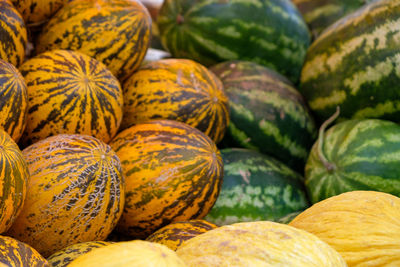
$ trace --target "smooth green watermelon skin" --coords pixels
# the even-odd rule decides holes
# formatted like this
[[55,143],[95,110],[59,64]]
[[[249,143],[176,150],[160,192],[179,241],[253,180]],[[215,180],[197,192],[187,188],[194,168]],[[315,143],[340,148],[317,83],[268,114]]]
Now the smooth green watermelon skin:
[[308,207],[308,202],[301,175],[293,171],[282,163],[271,157],[262,154],[258,152],[246,149],[233,148],[221,150],[222,157],[224,162],[224,178],[222,188],[215,204],[205,219],[220,226],[237,222],[267,220],[275,221],[288,214],[296,211],[303,210]]
[[301,15],[293,3],[289,0],[242,0],[236,1],[204,0],[166,0],[160,10],[157,21],[163,46],[170,51],[173,57],[190,58],[206,66],[210,66],[220,62],[231,60],[249,60],[267,66],[281,73],[294,82],[298,81],[302,65],[305,57],[306,51],[310,44],[310,33]]
[[292,0],[302,14],[304,19],[308,25],[313,36],[315,38],[320,35],[323,30],[338,20],[346,15],[355,11],[360,8],[366,4],[377,0],[312,0]]
[[322,146],[322,152],[328,161],[336,166],[335,170],[329,172],[322,163],[318,153],[319,142],[315,143],[311,151],[305,170],[305,182],[310,200],[315,203],[327,198],[349,191],[360,190],[368,190],[385,192],[400,197],[400,127],[398,124],[388,121],[376,119],[365,119],[361,120],[348,120],[337,124],[333,126],[325,133]]
[[318,122],[322,122],[331,116],[336,111],[336,106],[340,106],[341,112],[341,120],[345,119],[378,118],[400,122],[400,91],[398,87],[400,80],[400,37],[400,31],[399,27],[400,19],[400,0],[387,1],[383,0],[372,3],[345,17],[328,28],[311,46],[308,51],[306,61],[302,70],[301,81],[299,89],[307,101]]
[[265,67],[255,63],[242,61],[228,61],[214,66],[210,68],[223,82],[225,92],[229,98],[230,114],[230,121],[223,143],[225,147],[241,147],[256,150],[274,157],[300,173],[304,173],[304,167],[309,151],[315,140],[316,134],[316,129],[314,121],[302,96],[285,77]]

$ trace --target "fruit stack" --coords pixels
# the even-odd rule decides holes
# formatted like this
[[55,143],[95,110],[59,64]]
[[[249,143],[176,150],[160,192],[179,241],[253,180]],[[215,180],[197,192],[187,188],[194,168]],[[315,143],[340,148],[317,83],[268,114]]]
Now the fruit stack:
[[400,266],[400,89],[400,0],[355,1],[351,0],[166,0],[157,4],[136,0],[0,0],[0,265],[11,266],[359,266]]

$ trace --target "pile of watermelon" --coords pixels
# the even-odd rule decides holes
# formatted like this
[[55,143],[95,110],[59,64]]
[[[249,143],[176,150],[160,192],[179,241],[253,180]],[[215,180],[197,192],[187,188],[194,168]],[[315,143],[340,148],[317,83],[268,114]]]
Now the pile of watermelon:
[[123,0],[0,0],[0,265],[11,266],[355,266],[400,266],[400,25],[400,0]]

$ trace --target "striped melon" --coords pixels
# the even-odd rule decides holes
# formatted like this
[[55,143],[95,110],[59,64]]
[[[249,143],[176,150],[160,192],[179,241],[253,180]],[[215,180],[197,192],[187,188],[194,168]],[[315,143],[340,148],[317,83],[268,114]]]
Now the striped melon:
[[400,150],[400,126],[396,123],[388,121],[376,119],[362,119],[358,120],[348,120],[332,126],[325,134],[322,126],[318,141],[314,144],[305,168],[305,182],[311,201],[315,203],[329,197],[337,195],[344,192],[358,190],[365,190],[380,191],[400,196],[400,156],[398,153]]
[[215,224],[208,222],[204,220],[188,220],[190,221],[178,222],[172,223],[168,225],[163,227],[152,234],[145,239],[148,241],[153,242],[165,245],[171,249],[175,251],[180,247],[188,240],[194,237],[204,233],[210,230],[217,228]]
[[201,235],[195,237],[188,241],[181,247],[177,251],[178,256],[190,267],[250,266],[285,266],[308,267],[344,267],[346,264],[341,256],[331,247],[315,236],[307,232],[287,225],[266,221],[255,222],[239,223],[220,227],[209,231]]
[[11,0],[14,5],[18,11],[22,16],[25,22],[28,27],[40,25],[48,21],[63,5],[72,0]]
[[23,150],[23,154],[26,160],[31,175],[28,185],[28,191],[24,206],[21,212],[7,234],[29,244],[46,257],[57,251],[75,243],[105,239],[115,226],[123,211],[124,199],[124,180],[120,160],[110,146],[91,136],[79,135],[56,135],[37,142]]
[[30,246],[22,242],[10,237],[6,236],[0,236],[0,266],[7,266],[30,267],[45,267],[49,266],[47,260],[34,249]]
[[45,26],[38,37],[36,44],[36,52],[41,53],[47,50],[60,49],[66,49],[79,51],[98,60],[105,64],[110,71],[117,77],[121,79],[125,79],[139,67],[145,55],[150,42],[151,30],[151,18],[147,10],[139,1],[125,0],[76,0],[64,5],[61,9]]
[[170,51],[173,56],[193,59],[204,65],[209,66],[226,60],[243,60],[252,61],[269,67],[288,77],[294,82],[298,80],[307,49],[310,43],[310,37],[307,26],[298,10],[290,0],[253,0],[231,1],[209,0],[166,0],[160,10],[157,21],[162,43]]
[[336,106],[340,106],[341,112],[340,116],[342,120],[352,118],[379,118],[400,122],[400,92],[397,88],[400,81],[399,71],[400,61],[400,40],[399,36],[400,10],[400,0],[383,0],[374,2],[345,17],[329,27],[312,45],[308,51],[306,61],[302,70],[300,90],[304,96],[319,122],[326,120],[334,113]]
[[158,229],[172,222],[183,221],[194,219],[201,219],[208,213],[215,201],[221,188],[223,172],[223,164],[219,151],[210,138],[195,128],[180,122],[168,120],[157,120],[146,123],[135,125],[119,133],[110,144],[121,160],[126,179],[126,200],[123,214],[117,226],[118,231],[136,238],[145,238]]
[[75,259],[82,255],[87,253],[93,250],[93,249],[103,247],[112,244],[112,242],[98,241],[88,241],[90,242],[77,243],[62,249],[53,254],[49,257],[47,259],[50,266],[55,267],[64,267],[66,266]]
[[21,151],[11,137],[4,131],[0,128],[0,233],[7,231],[11,226],[22,209],[26,195],[29,176],[28,168]]
[[351,13],[360,8],[367,3],[369,3],[376,0],[311,0],[292,0],[302,14],[311,31],[314,38],[320,35],[323,30],[347,14]]
[[224,175],[222,188],[215,204],[209,213],[206,217],[207,220],[218,225],[225,225],[239,222],[267,220],[276,221],[280,218],[292,212],[303,210],[308,207],[308,201],[303,182],[303,177],[289,168],[284,164],[269,156],[247,149],[222,149],[221,153],[224,165]]
[[27,43],[27,30],[24,22],[21,16],[9,0],[0,0],[0,59],[4,60],[9,62],[15,66],[19,66],[24,60],[25,54],[25,50]]
[[126,242],[121,242],[95,249],[79,257],[70,263],[67,267],[97,267],[101,266],[108,267],[108,266],[119,267],[135,266],[142,267],[184,267],[186,266],[181,259],[177,256],[175,252],[163,245],[146,241],[138,240]]
[[306,231],[315,235],[330,245],[343,256],[349,267],[355,266],[359,267],[372,266],[400,266],[400,248],[399,244],[400,236],[400,198],[394,196],[386,193],[371,191],[352,191],[326,199],[315,204],[297,216],[289,225]]
[[11,64],[0,59],[0,128],[4,129],[17,143],[23,132],[26,125],[27,108],[28,104],[27,86],[24,79],[18,70]]
[[224,89],[229,98],[230,112],[230,123],[223,143],[229,147],[243,147],[259,151],[272,156],[299,172],[303,172],[305,162],[316,135],[316,130],[314,121],[301,95],[286,78],[271,70],[256,63],[241,61],[228,61],[214,66],[210,69],[223,81]]
[[28,87],[28,114],[26,130],[21,140],[25,146],[50,136],[63,133],[70,134],[84,134],[91,135],[108,143],[116,133],[121,122],[123,111],[123,97],[122,90],[118,81],[104,65],[96,60],[78,52],[63,50],[53,50],[39,55],[26,61],[20,68]]
[[211,72],[201,65],[191,60],[181,59],[165,59],[146,64],[131,76],[123,86],[124,100],[124,116],[121,128],[127,128],[133,125],[154,119],[165,119],[181,121],[188,124],[193,127],[197,128],[209,136],[217,143],[223,138],[229,119],[228,99],[223,90],[223,86],[220,80]]

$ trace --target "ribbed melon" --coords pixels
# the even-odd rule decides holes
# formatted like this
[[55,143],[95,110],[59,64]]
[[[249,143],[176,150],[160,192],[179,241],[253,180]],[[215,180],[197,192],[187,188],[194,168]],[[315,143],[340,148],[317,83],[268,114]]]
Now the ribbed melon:
[[125,79],[139,67],[145,55],[149,45],[151,33],[151,18],[147,10],[139,1],[125,0],[76,0],[64,5],[61,9],[45,26],[38,37],[36,45],[36,52],[41,53],[47,50],[60,49],[66,49],[79,51],[98,60],[105,64],[110,71],[117,77],[121,79]]
[[127,128],[133,125],[153,119],[167,119],[180,121],[188,124],[200,130],[209,136],[216,142],[220,142],[223,137],[229,121],[228,99],[224,92],[222,83],[214,74],[201,65],[191,60],[181,59],[165,59],[146,64],[131,76],[123,86],[124,98],[124,116],[121,128]]
[[228,147],[243,147],[259,151],[272,156],[297,171],[303,173],[305,163],[310,149],[316,136],[316,129],[314,120],[302,96],[289,80],[275,71],[253,62],[241,61],[229,61],[212,66],[211,70],[220,78],[223,83],[225,92],[228,96],[230,108],[230,123],[223,143]]
[[28,27],[33,26],[37,26],[42,24],[48,21],[63,5],[72,0],[11,0],[14,5],[18,11],[22,16],[25,22]]
[[299,89],[304,96],[318,121],[322,122],[329,118],[335,111],[336,107],[340,106],[340,119],[380,118],[400,122],[400,92],[397,88],[400,81],[399,71],[400,61],[400,40],[399,36],[400,10],[400,0],[383,0],[374,2],[343,18],[328,28],[313,43],[310,47],[302,70],[300,87]]
[[126,199],[124,212],[117,226],[118,231],[136,238],[145,238],[158,229],[173,222],[202,218],[208,213],[215,201],[221,188],[223,172],[223,163],[219,152],[214,142],[207,136],[198,130],[184,123],[168,120],[158,120],[133,126],[119,133],[110,144],[121,160],[126,180]]
[[354,191],[345,193],[326,199],[315,204],[297,216],[289,225],[309,232],[317,236],[330,245],[343,256],[349,267],[354,266],[364,267],[365,266],[400,266],[400,248],[399,244],[400,236],[400,198],[386,193],[371,191]]
[[90,267],[103,266],[126,267],[124,266],[157,267],[184,267],[186,266],[182,260],[177,256],[175,252],[163,245],[146,241],[138,240],[117,243],[104,247],[95,249],[90,252],[79,257],[73,261],[67,266],[72,267],[80,267],[85,266]]
[[190,267],[249,266],[280,266],[313,267],[337,267],[346,266],[346,264],[338,252],[317,237],[307,232],[287,225],[266,221],[255,222],[239,223],[220,227],[209,231],[201,235],[195,237],[189,240],[181,247],[177,251],[178,256]]
[[30,246],[22,242],[10,237],[6,236],[0,236],[0,266],[7,266],[30,267],[45,267],[49,266],[47,260],[34,249]]
[[62,249],[53,254],[49,257],[47,259],[50,266],[55,267],[64,267],[66,266],[76,258],[93,250],[93,249],[103,247],[111,244],[114,242],[96,241],[88,241],[90,242],[77,243]]
[[27,87],[24,79],[18,70],[11,64],[0,59],[0,128],[3,128],[17,143],[23,132],[26,125],[26,121],[28,101]]
[[4,60],[18,67],[24,60],[25,55],[25,51],[27,44],[27,30],[24,22],[21,16],[9,0],[0,0],[0,59]]
[[28,168],[22,153],[15,142],[13,140],[6,132],[0,129],[0,233],[7,231],[11,226],[22,209],[26,195],[29,176]]
[[79,135],[57,135],[37,142],[22,151],[31,175],[28,185],[28,191],[25,203],[21,212],[8,232],[9,235],[29,244],[46,257],[57,251],[75,243],[98,240],[104,240],[113,229],[121,215],[124,203],[124,180],[120,160],[110,146],[91,136]]
[[211,223],[204,220],[188,220],[190,221],[178,222],[172,223],[168,225],[163,227],[152,234],[145,239],[148,241],[153,242],[165,245],[171,249],[175,251],[180,247],[188,240],[194,237],[204,233],[210,230],[217,228],[217,225]]
[[25,146],[50,136],[63,133],[70,134],[84,134],[91,135],[108,143],[116,133],[122,120],[123,100],[122,90],[118,81],[104,65],[96,60],[78,52],[65,50],[53,50],[42,54],[28,60],[19,68],[25,79],[28,89],[28,114],[26,130],[21,140]]

